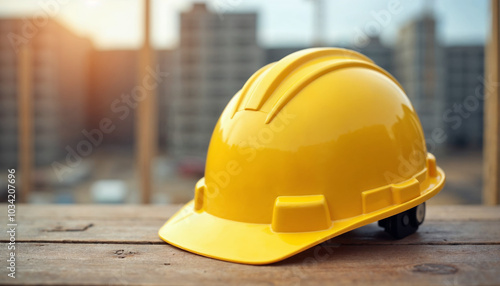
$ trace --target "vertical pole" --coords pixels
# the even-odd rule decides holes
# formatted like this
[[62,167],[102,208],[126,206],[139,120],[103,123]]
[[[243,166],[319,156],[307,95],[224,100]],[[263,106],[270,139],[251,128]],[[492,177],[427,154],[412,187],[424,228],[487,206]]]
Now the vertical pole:
[[[147,68],[155,70],[152,64],[152,53],[150,43],[150,22],[151,0],[143,0],[145,4],[144,7],[144,41],[140,51],[139,60],[138,86],[142,87],[140,92],[145,92],[143,100],[139,101],[136,116],[136,143],[137,163],[138,167],[141,196],[141,202],[147,204],[151,202],[152,178],[151,166],[153,157],[156,151],[156,132],[154,120],[156,119],[156,99],[155,90],[150,89],[152,77],[148,75]],[[148,84],[143,83],[147,77]]]
[[485,61],[486,65],[485,70],[485,77],[484,90],[485,94],[484,113],[485,111],[484,120],[484,176],[483,203],[489,205],[500,205],[500,111],[499,87],[500,81],[500,57],[499,53],[500,39],[499,40],[500,24],[499,15],[500,9],[499,0],[491,0],[491,9],[492,13],[491,18],[490,36],[485,55]]
[[18,139],[19,169],[22,181],[21,180],[20,193],[20,200],[23,204],[27,202],[32,188],[33,145],[33,115],[32,92],[32,79],[31,77],[32,69],[31,50],[29,45],[22,45],[18,54],[17,86],[18,94]]

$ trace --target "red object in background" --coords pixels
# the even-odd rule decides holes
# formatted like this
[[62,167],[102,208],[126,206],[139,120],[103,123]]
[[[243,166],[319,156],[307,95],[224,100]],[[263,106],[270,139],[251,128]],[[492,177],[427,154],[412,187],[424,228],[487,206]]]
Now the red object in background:
[[198,158],[194,158],[190,157],[192,158],[186,158],[180,161],[178,167],[178,171],[181,176],[188,177],[195,177],[202,176],[204,175],[205,165],[205,161],[202,159]]

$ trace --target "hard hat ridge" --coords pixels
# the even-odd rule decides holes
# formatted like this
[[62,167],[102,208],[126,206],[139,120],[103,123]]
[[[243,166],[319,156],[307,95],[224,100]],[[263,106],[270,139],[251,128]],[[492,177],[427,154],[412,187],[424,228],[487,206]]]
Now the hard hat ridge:
[[237,111],[248,110],[269,112],[266,118],[266,123],[270,123],[286,104],[306,86],[321,76],[339,69],[351,67],[363,67],[375,70],[385,75],[401,88],[400,84],[387,72],[373,63],[370,59],[359,53],[344,49],[316,48],[298,52],[284,58],[278,62],[269,64],[260,69],[249,79],[240,92],[231,117],[232,118]]

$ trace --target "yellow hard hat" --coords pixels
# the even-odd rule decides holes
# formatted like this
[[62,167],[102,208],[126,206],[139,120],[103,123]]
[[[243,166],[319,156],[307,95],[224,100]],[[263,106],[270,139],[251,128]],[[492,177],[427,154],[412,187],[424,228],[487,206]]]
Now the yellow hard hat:
[[218,259],[246,264],[266,264],[281,260],[343,233],[378,220],[380,225],[397,237],[406,235],[404,225],[411,225],[414,231],[423,220],[423,203],[442,189],[445,178],[444,172],[437,166],[434,156],[427,152],[423,132],[417,114],[399,83],[387,72],[359,53],[338,48],[314,48],[294,53],[257,71],[227,105],[215,127],[208,150],[205,175],[195,186],[195,198],[169,219],[159,231],[159,236],[168,243],[191,252]]

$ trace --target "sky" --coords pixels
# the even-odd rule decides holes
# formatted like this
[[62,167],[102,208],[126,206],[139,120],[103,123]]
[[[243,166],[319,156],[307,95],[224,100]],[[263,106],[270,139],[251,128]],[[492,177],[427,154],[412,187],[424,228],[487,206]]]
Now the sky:
[[[399,27],[427,10],[431,10],[439,20],[437,26],[439,40],[444,44],[484,44],[489,30],[489,0],[321,0],[323,4],[324,23],[322,36],[323,42],[333,45],[349,45],[361,34],[380,36],[384,43],[391,44],[395,41]],[[80,36],[89,37],[98,49],[123,49],[138,48],[142,40],[142,25],[143,9],[142,0],[0,0],[0,17],[25,17],[30,20],[34,15],[48,15],[56,18]],[[315,12],[313,4],[315,0],[197,0],[196,2],[206,2],[210,9],[218,14],[222,22],[226,13],[258,12],[258,39],[261,45],[268,47],[307,46],[314,42],[314,28]],[[152,43],[155,48],[174,48],[178,41],[179,13],[190,9],[192,0],[152,0]]]

